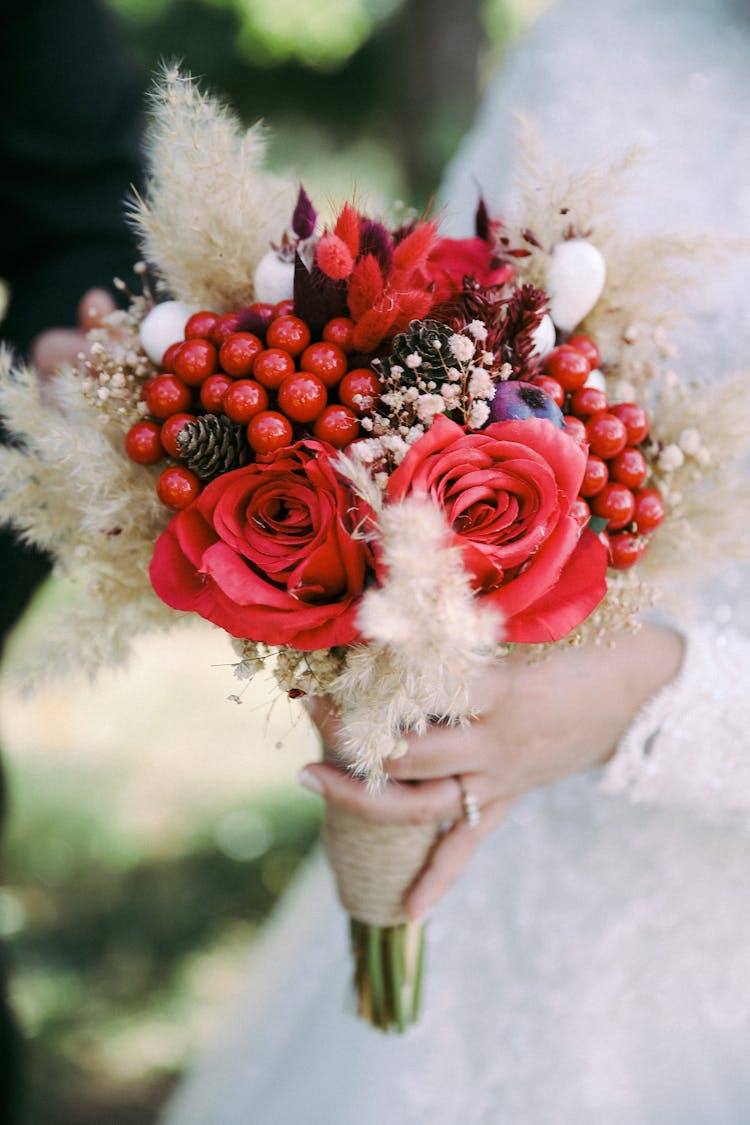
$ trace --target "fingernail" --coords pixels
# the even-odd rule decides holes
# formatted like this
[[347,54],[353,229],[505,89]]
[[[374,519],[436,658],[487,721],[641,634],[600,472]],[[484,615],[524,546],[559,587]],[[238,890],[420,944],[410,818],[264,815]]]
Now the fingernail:
[[300,784],[312,792],[319,793],[323,793],[323,787],[319,778],[313,771],[306,767],[301,770],[298,780]]

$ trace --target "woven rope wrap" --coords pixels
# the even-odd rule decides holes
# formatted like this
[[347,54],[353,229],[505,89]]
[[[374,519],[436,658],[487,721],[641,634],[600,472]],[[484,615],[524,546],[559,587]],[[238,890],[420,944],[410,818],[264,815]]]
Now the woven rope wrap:
[[[394,926],[410,920],[402,908],[404,895],[424,867],[438,835],[436,825],[390,826],[372,824],[327,803],[323,829],[323,843],[335,877],[340,901],[351,917],[361,922],[377,926]],[[324,760],[342,769],[342,759],[325,747]]]
[[336,880],[340,900],[350,915],[358,921],[378,926],[393,926],[409,920],[403,909],[403,896],[423,868],[436,839],[437,831],[434,825],[404,826],[374,825],[333,806],[328,806],[323,831],[323,840]]

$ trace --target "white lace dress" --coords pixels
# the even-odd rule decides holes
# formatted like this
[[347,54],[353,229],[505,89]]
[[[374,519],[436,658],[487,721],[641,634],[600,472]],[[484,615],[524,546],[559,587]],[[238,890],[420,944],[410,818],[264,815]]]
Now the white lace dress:
[[[322,865],[315,859],[266,935],[215,1041],[168,1106],[163,1125],[574,1125],[745,1125],[750,1116],[750,648],[750,595],[740,574],[712,581],[703,619],[685,627],[689,648],[681,674],[635,721],[608,769],[526,795],[432,916],[426,1000],[421,1025],[403,1038],[384,1036],[361,1025],[347,1011],[345,923]],[[745,121],[750,98],[750,11],[721,0],[655,3],[651,0],[577,0],[546,17],[490,91],[480,122],[448,178],[445,197],[460,203],[464,231],[480,184],[493,203],[501,203],[508,185],[511,109],[524,107],[543,123],[545,140],[572,161],[610,155],[635,139],[652,144],[653,158],[641,173],[627,221],[702,230],[711,225],[732,234],[750,235],[750,135]],[[746,264],[707,282],[701,321],[685,341],[693,363],[705,355],[735,367],[750,366]]]

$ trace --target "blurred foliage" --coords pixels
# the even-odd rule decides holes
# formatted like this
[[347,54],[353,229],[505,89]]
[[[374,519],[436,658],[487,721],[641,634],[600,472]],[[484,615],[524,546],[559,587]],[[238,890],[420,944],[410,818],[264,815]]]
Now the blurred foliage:
[[7,886],[0,895],[0,930],[13,939],[14,1003],[29,1040],[31,1112],[32,1125],[77,1125],[115,1114],[113,1120],[149,1122],[202,1037],[204,1017],[217,1005],[244,962],[256,931],[286,887],[318,832],[319,806],[308,795],[282,791],[252,802],[232,802],[192,834],[177,854],[141,854],[127,834],[116,832],[88,802],[86,788],[62,790],[54,783],[60,771],[38,763],[33,769],[12,768],[11,780],[14,814],[6,851]]
[[[395,194],[422,208],[438,185],[441,172],[472,120],[480,89],[480,77],[494,70],[502,50],[546,0],[412,0],[217,0],[106,0],[120,17],[125,37],[146,73],[153,73],[163,58],[175,59],[228,98],[247,122],[263,118],[272,125],[271,163],[303,169],[306,182],[308,163],[314,164],[312,179],[329,161],[335,165],[331,191],[342,194],[365,182],[377,197]],[[338,170],[342,162],[349,165],[348,178]]]

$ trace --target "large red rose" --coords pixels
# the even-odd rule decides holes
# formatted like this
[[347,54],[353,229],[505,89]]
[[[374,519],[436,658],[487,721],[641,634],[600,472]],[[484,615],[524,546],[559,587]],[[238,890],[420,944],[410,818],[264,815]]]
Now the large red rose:
[[189,508],[177,514],[157,541],[150,569],[151,582],[158,596],[175,609],[195,612],[237,637],[305,650],[348,644],[357,638],[356,611],[372,559],[369,546],[357,532],[364,512],[351,492],[335,473],[330,459],[337,451],[324,443],[306,439],[264,461],[216,477]]
[[451,299],[462,289],[464,276],[472,276],[483,286],[498,286],[509,280],[514,271],[510,265],[499,265],[488,244],[482,239],[475,237],[460,239],[441,238],[437,241],[427,259],[427,273],[434,286],[434,304],[440,304]]
[[582,532],[569,510],[578,493],[586,462],[586,450],[546,419],[497,422],[479,432],[466,432],[458,425],[440,415],[426,434],[415,443],[389,480],[387,496],[390,503],[414,493],[428,496],[443,509],[462,549],[464,563],[478,593],[499,608],[505,620],[504,638],[512,642],[537,643],[563,638],[594,609],[606,592],[607,550],[593,531]]

